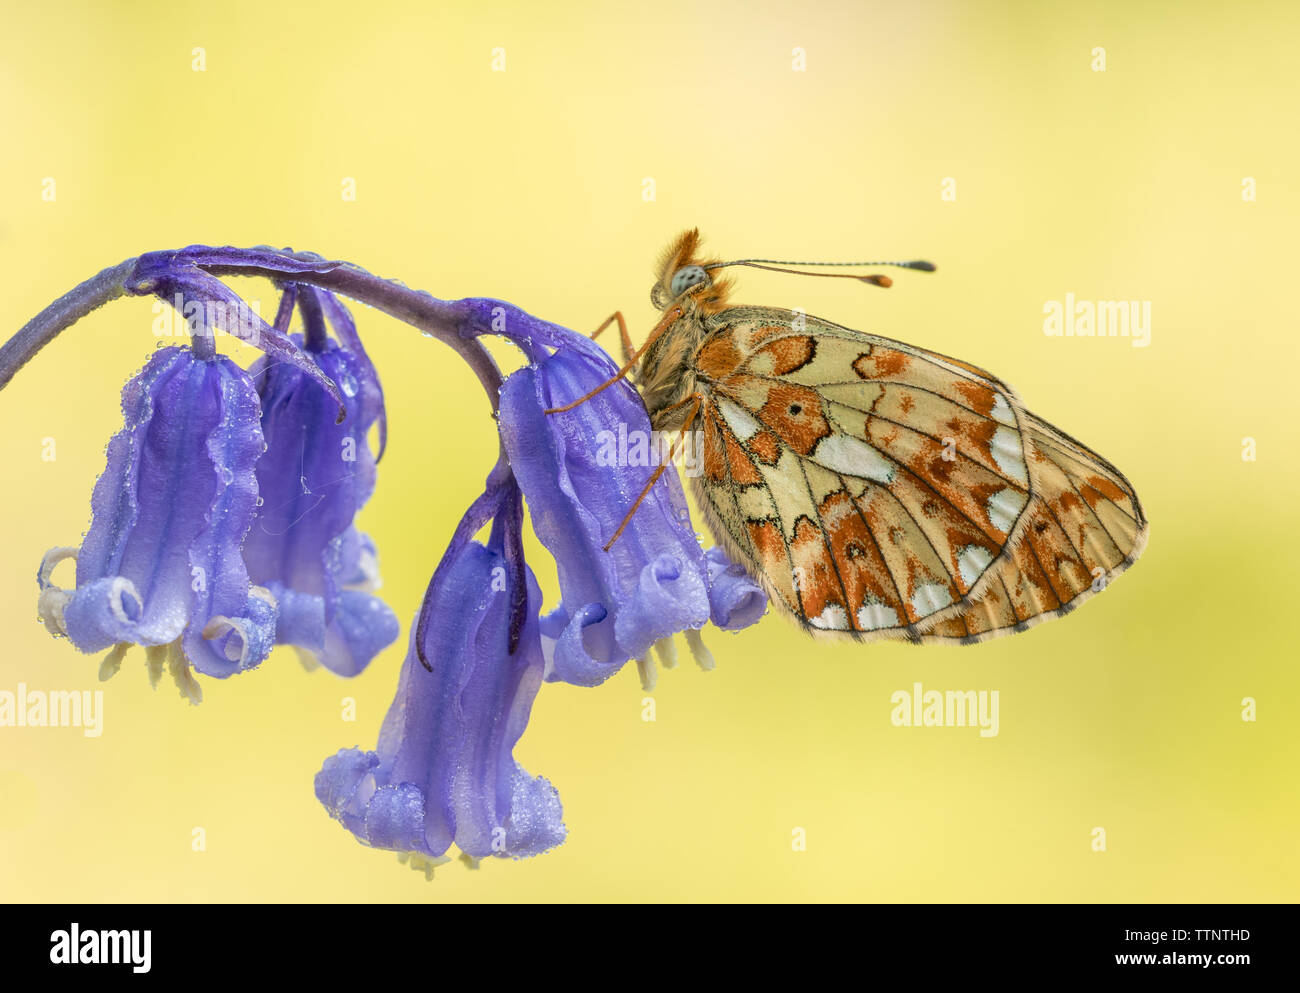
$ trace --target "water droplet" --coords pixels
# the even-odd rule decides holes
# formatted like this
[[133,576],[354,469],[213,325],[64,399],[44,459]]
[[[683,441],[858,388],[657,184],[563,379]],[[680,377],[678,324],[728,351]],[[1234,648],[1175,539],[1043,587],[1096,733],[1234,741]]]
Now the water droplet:
[[220,471],[220,477],[225,484],[229,484],[233,482],[234,474],[228,467],[222,467]]
[[339,379],[338,384],[343,394],[349,397],[353,397],[357,394],[358,386],[356,379],[350,372],[345,372]]

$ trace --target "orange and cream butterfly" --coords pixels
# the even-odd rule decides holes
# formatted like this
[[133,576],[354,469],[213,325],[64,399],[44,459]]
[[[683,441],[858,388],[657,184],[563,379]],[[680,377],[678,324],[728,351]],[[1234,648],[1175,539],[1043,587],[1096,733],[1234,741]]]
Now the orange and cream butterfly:
[[[1122,473],[1096,453],[1024,408],[1014,389],[981,368],[925,349],[779,308],[730,304],[731,281],[716,275],[727,266],[826,265],[754,259],[727,262],[699,257],[699,232],[681,234],[663,256],[651,298],[663,317],[640,349],[633,350],[622,314],[612,315],[596,333],[618,321],[627,363],[619,374],[632,376],[657,431],[702,431],[703,472],[692,479],[695,498],[718,542],[765,587],[774,606],[812,633],[874,639],[971,643],[1014,632],[1075,609],[1133,563],[1146,543],[1148,528],[1137,494]],[[934,270],[927,262],[854,263]],[[888,276],[849,276],[888,287]]]

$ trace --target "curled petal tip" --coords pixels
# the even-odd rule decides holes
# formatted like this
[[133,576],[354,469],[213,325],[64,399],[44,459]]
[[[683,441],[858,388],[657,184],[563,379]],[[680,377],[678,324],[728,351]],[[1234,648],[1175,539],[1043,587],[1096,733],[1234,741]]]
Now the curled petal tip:
[[721,548],[715,546],[704,553],[708,570],[711,619],[715,626],[728,630],[738,630],[752,625],[764,616],[769,602],[766,593],[748,574],[742,566],[731,562]]
[[60,546],[51,549],[46,553],[38,570],[38,617],[49,632],[56,637],[66,637],[67,633],[65,614],[66,608],[73,595],[72,591],[62,589],[52,583],[52,574],[56,566],[61,562],[68,559],[76,559],[80,549],[74,546]]

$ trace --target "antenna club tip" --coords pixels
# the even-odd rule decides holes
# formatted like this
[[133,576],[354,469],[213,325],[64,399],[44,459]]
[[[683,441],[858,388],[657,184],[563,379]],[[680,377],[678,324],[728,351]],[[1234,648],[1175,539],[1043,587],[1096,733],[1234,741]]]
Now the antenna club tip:
[[937,267],[933,263],[922,260],[916,260],[908,263],[908,267],[915,270],[930,272],[936,271]]
[[883,288],[888,288],[892,286],[893,281],[889,276],[883,275],[879,275],[873,280],[877,285]]

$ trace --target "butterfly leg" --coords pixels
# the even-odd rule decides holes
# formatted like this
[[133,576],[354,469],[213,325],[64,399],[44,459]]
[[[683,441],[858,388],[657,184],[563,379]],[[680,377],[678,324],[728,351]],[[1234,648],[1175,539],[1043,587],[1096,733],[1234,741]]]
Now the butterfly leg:
[[703,402],[703,398],[698,394],[693,394],[684,400],[665,409],[669,410],[691,403],[692,407],[682,427],[678,439],[674,441],[667,457],[656,468],[615,532],[602,549],[607,552],[621,535],[634,516],[637,509],[663,473],[672,462],[676,454],[678,446],[691,428]]
[[630,362],[634,353],[634,348],[625,319],[620,310],[615,312],[603,322],[591,335],[591,339],[595,340],[611,323],[617,321],[619,329],[624,360]]
[[576,408],[591,398],[625,377],[644,353],[667,329],[674,322],[684,315],[684,309],[679,305],[671,308],[652,331],[645,342],[628,360],[615,376],[570,403],[563,406],[546,410],[544,414],[552,414],[564,412]]

